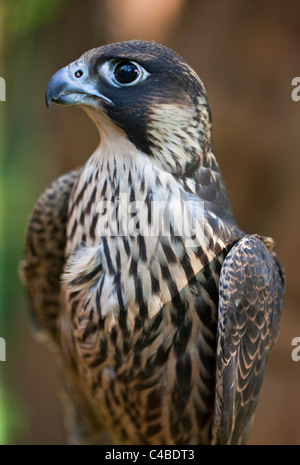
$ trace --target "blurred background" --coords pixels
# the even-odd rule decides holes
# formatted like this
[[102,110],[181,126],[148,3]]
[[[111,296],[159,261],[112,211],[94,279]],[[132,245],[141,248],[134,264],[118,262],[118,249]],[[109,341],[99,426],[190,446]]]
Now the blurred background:
[[155,40],[174,49],[192,65],[205,84],[213,116],[213,137],[216,155],[225,179],[235,214],[241,228],[249,233],[259,233],[275,238],[277,256],[285,267],[287,280],[279,342],[271,355],[249,444],[300,444],[300,364],[291,360],[292,338],[300,336],[300,250],[299,243],[300,221],[300,103],[291,99],[291,80],[300,74],[300,3],[268,0],[150,0],[20,0],[8,1],[0,0],[0,76],[6,79],[6,102],[0,102],[0,335],[6,339],[6,362],[0,362],[0,444],[62,444],[64,440],[61,408],[57,394],[56,358],[47,348],[33,340],[24,290],[18,276],[18,264],[23,256],[27,220],[40,193],[57,176],[84,163],[98,143],[98,133],[87,116],[76,108],[63,109],[54,105],[49,112],[44,105],[44,93],[48,82],[53,73],[78,57],[86,50],[110,42],[133,39]]

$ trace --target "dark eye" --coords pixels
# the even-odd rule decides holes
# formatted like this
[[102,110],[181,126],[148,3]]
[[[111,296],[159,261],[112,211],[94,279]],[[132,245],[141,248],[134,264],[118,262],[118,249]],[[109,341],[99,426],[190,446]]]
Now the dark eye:
[[139,76],[140,72],[137,66],[134,64],[128,61],[123,61],[116,65],[116,66],[114,70],[114,75],[116,80],[121,84],[129,84],[134,82]]

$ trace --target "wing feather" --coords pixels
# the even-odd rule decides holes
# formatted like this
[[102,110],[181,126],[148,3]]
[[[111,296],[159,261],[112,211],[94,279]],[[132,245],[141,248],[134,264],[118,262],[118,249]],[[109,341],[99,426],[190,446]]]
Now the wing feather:
[[223,264],[220,277],[220,290],[218,328],[216,401],[215,406],[215,419],[213,429],[213,444],[241,444],[247,441],[259,395],[268,356],[271,348],[277,339],[284,286],[284,276],[279,264],[262,240],[257,236],[244,236],[230,251]]
[[43,193],[35,206],[29,221],[26,238],[25,258],[20,265],[20,274],[26,288],[33,320],[40,334],[48,336],[53,341],[57,341],[58,332],[57,325],[57,319],[59,311],[60,291],[60,277],[63,269],[68,201],[74,182],[78,175],[78,171],[71,171],[57,178]]

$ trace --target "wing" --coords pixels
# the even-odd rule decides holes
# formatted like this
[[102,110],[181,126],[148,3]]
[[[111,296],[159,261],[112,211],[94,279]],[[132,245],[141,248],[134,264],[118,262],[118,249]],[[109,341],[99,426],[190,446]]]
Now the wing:
[[68,201],[73,184],[78,175],[78,171],[71,171],[55,180],[44,192],[39,199],[30,218],[27,231],[26,242],[25,259],[20,265],[20,273],[26,287],[29,301],[34,322],[41,333],[49,337],[53,341],[57,341],[57,318],[59,310],[60,282],[64,259],[65,237]]
[[220,277],[220,290],[217,347],[217,376],[214,426],[212,431],[214,444],[243,444],[247,441],[259,395],[268,356],[271,348],[277,339],[284,286],[284,278],[282,269],[263,241],[257,236],[245,236],[231,249],[222,266]]
[[[66,229],[68,202],[72,188],[78,177],[78,171],[72,171],[56,179],[44,192],[39,199],[30,218],[27,232],[25,258],[20,267],[21,276],[26,286],[33,319],[40,333],[47,336],[53,343],[58,342],[59,333],[57,323],[60,307],[61,276],[65,260],[64,254],[66,237]],[[99,425],[95,422],[94,415],[85,399],[81,386],[76,386],[76,376],[74,379],[70,366],[61,360],[60,372],[61,380],[60,393],[65,411],[65,427],[68,441],[78,443],[84,438],[88,438],[92,442],[94,433],[98,437]],[[72,355],[72,347],[67,347],[71,357]]]

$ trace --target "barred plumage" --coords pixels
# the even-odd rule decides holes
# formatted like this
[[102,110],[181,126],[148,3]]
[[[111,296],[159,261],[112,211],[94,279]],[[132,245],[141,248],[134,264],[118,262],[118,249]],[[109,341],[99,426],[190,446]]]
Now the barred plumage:
[[70,441],[97,440],[102,426],[110,432],[115,442],[125,444],[177,444],[241,443],[247,440],[264,372],[267,356],[277,334],[284,283],[281,267],[268,249],[270,242],[256,235],[247,236],[236,226],[223,180],[214,155],[211,140],[211,116],[202,82],[185,61],[171,50],[152,42],[132,41],[104,46],[87,52],[78,60],[54,75],[47,88],[46,103],[80,104],[94,121],[100,131],[100,144],[82,169],[58,178],[41,196],[29,223],[26,258],[22,266],[35,321],[55,344],[60,354],[67,428]]

